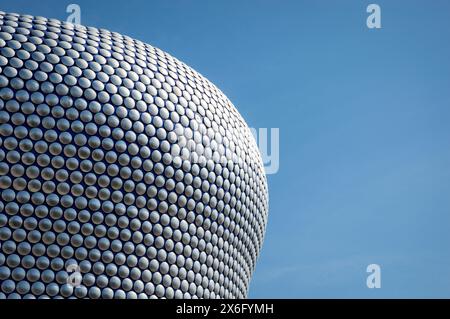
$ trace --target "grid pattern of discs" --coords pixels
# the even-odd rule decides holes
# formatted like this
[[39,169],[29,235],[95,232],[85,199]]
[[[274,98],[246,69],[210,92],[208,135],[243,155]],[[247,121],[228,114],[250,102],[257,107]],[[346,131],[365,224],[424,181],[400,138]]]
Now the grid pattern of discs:
[[0,12],[0,299],[7,298],[242,298],[247,296],[249,282],[263,239],[268,214],[268,190],[262,162],[256,145],[244,121],[230,101],[211,83],[192,69],[159,49],[116,33],[44,18]]

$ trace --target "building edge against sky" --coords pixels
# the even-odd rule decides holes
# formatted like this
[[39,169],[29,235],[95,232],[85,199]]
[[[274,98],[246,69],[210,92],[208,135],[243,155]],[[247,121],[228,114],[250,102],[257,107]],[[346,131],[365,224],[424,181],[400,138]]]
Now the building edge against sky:
[[0,159],[0,298],[163,298],[244,298],[262,245],[268,214],[268,188],[263,165],[255,142],[244,120],[224,94],[206,79],[186,65],[159,49],[116,33],[44,18],[1,12],[0,17]]

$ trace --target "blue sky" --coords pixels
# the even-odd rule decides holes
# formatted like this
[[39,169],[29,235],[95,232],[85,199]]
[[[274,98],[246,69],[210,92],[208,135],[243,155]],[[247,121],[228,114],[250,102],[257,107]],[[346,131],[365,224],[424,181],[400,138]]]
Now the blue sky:
[[[163,49],[202,73],[224,91],[252,127],[280,127],[280,172],[269,177],[270,197],[270,216],[264,246],[251,284],[250,298],[364,297],[450,297],[450,36],[450,3],[444,0],[352,1],[247,1],[226,0],[128,1],[76,1],[82,8],[82,24],[109,29],[128,35]],[[1,1],[0,10],[66,19],[65,8],[71,1],[37,1]],[[380,4],[382,12],[382,30],[369,30],[366,26],[366,6],[373,2]],[[366,266],[373,263],[380,264],[382,271],[382,289],[366,288]]]

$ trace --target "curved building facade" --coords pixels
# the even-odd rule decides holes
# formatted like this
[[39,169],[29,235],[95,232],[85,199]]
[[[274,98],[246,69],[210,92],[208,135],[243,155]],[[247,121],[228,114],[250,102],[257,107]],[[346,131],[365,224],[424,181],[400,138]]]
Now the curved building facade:
[[245,298],[263,240],[268,214],[268,189],[262,161],[256,144],[244,120],[224,94],[200,74],[163,51],[121,34],[44,18],[0,12],[0,298]]

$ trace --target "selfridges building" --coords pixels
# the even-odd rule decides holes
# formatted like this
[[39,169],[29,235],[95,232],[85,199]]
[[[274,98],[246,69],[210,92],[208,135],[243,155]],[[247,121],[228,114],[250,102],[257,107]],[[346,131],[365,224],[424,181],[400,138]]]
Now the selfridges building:
[[245,298],[263,240],[268,214],[268,189],[263,165],[256,142],[242,117],[222,92],[200,74],[168,54],[154,47],[114,32],[38,17],[0,12],[0,299],[39,298]]

